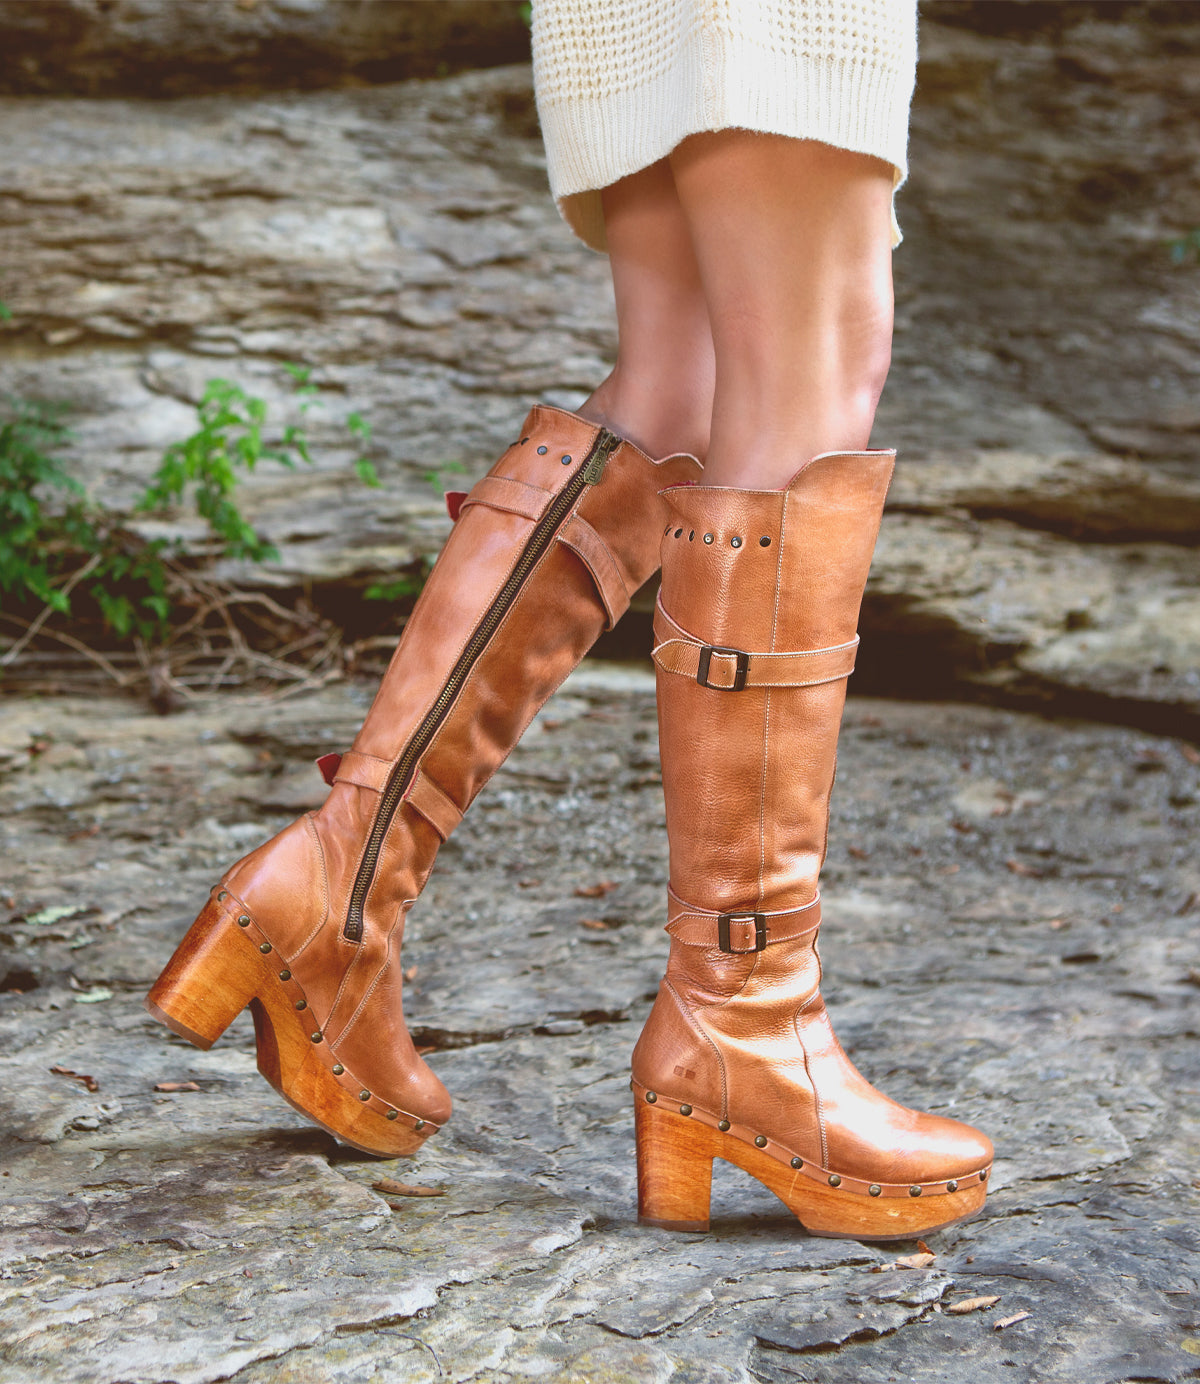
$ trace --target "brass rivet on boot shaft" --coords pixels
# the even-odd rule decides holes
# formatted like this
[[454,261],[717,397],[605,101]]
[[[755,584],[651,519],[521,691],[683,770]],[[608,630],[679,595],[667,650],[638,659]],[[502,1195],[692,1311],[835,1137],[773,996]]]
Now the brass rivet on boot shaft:
[[360,1101],[367,1102],[371,1099],[371,1091],[364,1089],[360,1091],[359,1096]]
[[958,1189],[958,1184],[956,1180],[951,1180],[947,1183],[946,1188],[947,1192],[952,1193],[956,1192]]
[[545,455],[548,450],[548,446],[542,445],[537,448],[537,455]]
[[344,1068],[342,1064],[338,1063],[333,1066],[332,1071],[335,1076],[341,1076],[344,1072]]
[[395,1120],[398,1116],[398,1112],[394,1109],[389,1109],[386,1113],[386,1118],[389,1120]]
[[760,538],[759,543],[761,547],[768,547],[771,543],[770,537],[765,535]]
[[677,528],[674,535],[677,539],[682,536],[682,532],[683,532],[682,528]]
[[828,1181],[829,1185],[833,1187],[837,1187],[841,1185],[842,1180],[838,1174],[829,1174]]
[[217,901],[222,902],[228,898],[228,891],[222,889],[217,894]]
[[881,1187],[877,1184],[872,1184],[868,1189],[869,1196],[876,1197],[881,1196]]
[[765,1147],[768,1141],[765,1136],[759,1135],[754,1140],[755,1145],[760,1149]]
[[291,979],[291,973],[289,969],[280,970],[279,977],[280,981],[285,982]]
[[415,1122],[413,1126],[414,1131],[420,1131],[424,1129],[427,1123],[422,1119]]
[[272,949],[270,942],[265,942],[260,945],[259,949],[262,954],[268,954]]
[[980,1172],[979,1176],[981,1181],[986,1180],[989,1170],[985,1169]]
[[909,1189],[909,1193],[910,1197],[919,1197],[922,1193],[922,1189],[920,1185],[912,1185]]
[[798,1157],[793,1157],[790,1163],[791,1167],[796,1170],[799,1170],[803,1168],[803,1160]]
[[681,1104],[679,1107],[679,1113],[684,1116],[691,1116],[693,1108],[690,1104]]
[[306,1000],[302,999],[296,1001],[294,1006],[297,1011],[302,1011],[307,1008]]
[[646,1102],[652,1104],[656,1103],[657,1099],[657,1094],[649,1090],[645,1095]]
[[322,1032],[318,1031],[311,1034],[311,1040],[314,1044],[322,1042]]
[[561,465],[570,465],[573,459],[571,455],[565,453],[561,458]]
[[731,547],[736,549],[742,547],[743,539],[739,536],[735,536],[730,539]]
[[689,542],[694,541],[695,535],[695,531],[693,530],[689,532]]
[[243,914],[238,917],[237,920],[238,925],[244,928],[249,926],[251,921],[250,916]]
[[710,533],[706,533],[703,538],[704,543],[711,545],[714,541],[714,534]]
[[730,1121],[722,1119],[718,1124],[718,1129],[723,1132],[730,1130]]

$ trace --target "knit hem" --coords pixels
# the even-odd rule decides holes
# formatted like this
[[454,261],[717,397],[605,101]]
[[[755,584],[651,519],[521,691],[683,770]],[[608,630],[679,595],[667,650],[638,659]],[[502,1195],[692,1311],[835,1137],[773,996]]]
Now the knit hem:
[[687,136],[701,132],[737,128],[812,140],[890,161],[894,169],[892,244],[901,240],[894,209],[894,194],[907,176],[907,135],[913,73],[884,70],[864,63],[768,53],[739,38],[701,29],[687,37],[673,66],[649,83],[587,100],[575,94],[569,101],[539,102],[539,113],[548,151],[554,197],[567,224],[588,246],[603,252],[608,250],[599,190],[664,158]]

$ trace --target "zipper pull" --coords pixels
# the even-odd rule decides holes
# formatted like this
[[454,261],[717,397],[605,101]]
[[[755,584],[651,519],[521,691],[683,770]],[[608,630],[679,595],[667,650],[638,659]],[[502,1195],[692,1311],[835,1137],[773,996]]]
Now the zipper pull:
[[591,456],[583,471],[583,476],[586,483],[592,486],[599,483],[612,453],[621,444],[621,438],[602,428]]

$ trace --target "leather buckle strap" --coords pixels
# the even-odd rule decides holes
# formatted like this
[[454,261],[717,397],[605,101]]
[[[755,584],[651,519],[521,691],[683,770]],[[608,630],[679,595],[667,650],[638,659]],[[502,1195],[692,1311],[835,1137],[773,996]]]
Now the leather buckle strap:
[[[700,686],[717,690],[739,691],[745,688],[750,655],[743,651],[725,646],[703,645],[699,652],[696,680]],[[708,680],[713,654],[732,657],[735,661],[732,683],[715,683]]]
[[663,609],[660,595],[655,614],[653,660],[660,670],[693,678],[699,686],[713,690],[738,692],[748,688],[797,688],[815,686],[844,679],[853,672],[859,639],[857,635],[842,644],[817,649],[789,651],[752,651],[706,643],[679,625]]
[[761,912],[749,909],[734,909],[723,913],[689,904],[669,889],[667,931],[674,941],[685,945],[718,950],[727,955],[744,955],[757,953],[776,943],[793,940],[815,932],[820,927],[821,915],[819,894],[808,903],[797,908]]
[[[766,919],[762,913],[726,913],[718,915],[718,947],[721,952],[728,954],[740,954],[765,951],[767,943],[767,932]],[[747,946],[734,946],[731,937],[731,930],[734,926],[740,931],[737,940],[750,939],[750,934],[748,929],[752,929],[752,944]]]

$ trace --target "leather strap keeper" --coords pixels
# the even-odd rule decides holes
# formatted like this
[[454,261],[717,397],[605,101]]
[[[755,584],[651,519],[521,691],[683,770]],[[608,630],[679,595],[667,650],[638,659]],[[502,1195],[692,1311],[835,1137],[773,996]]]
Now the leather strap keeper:
[[419,768],[404,795],[404,800],[420,814],[434,829],[444,842],[462,820],[463,813],[442,789]]
[[459,505],[459,516],[471,505],[482,504],[491,508],[516,514],[533,521],[539,519],[552,497],[552,493],[518,479],[497,475],[487,475],[476,483]]
[[558,535],[559,541],[572,550],[584,562],[593,578],[607,614],[607,628],[611,630],[630,604],[630,596],[622,572],[609,548],[591,524],[576,513],[564,524]]
[[814,686],[846,678],[853,672],[859,640],[857,635],[845,644],[814,650],[778,652],[743,651],[705,644],[680,627],[668,616],[659,603],[656,607],[654,626],[655,644],[653,660],[664,671],[686,676],[709,688],[722,691],[739,691],[745,688],[794,687]]
[[667,933],[675,940],[685,945],[717,949],[732,955],[752,954],[770,945],[800,937],[817,930],[821,920],[819,895],[808,904],[796,909],[762,913],[747,909],[737,909],[722,913],[696,908],[669,892]]
[[382,793],[393,766],[393,761],[351,750],[343,754],[334,776],[334,782],[348,782],[375,792]]

